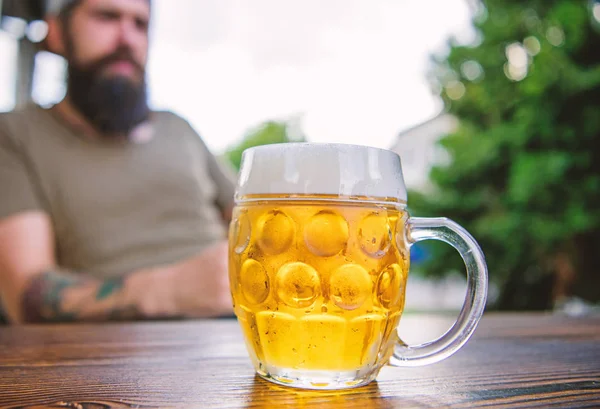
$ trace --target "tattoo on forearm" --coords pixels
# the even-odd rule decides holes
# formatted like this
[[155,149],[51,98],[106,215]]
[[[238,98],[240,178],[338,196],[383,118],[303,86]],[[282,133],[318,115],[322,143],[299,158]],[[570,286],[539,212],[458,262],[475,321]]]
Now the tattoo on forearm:
[[96,296],[96,300],[102,300],[108,298],[116,292],[122,289],[124,282],[124,277],[119,277],[117,278],[113,278],[105,280],[100,286],[97,292]]
[[25,320],[29,322],[60,321],[73,321],[76,315],[72,312],[62,311],[60,304],[62,293],[66,288],[73,288],[83,284],[81,278],[69,276],[53,272],[46,272],[34,278],[26,290],[23,296],[23,312]]
[[80,320],[107,320],[134,319],[139,317],[138,309],[131,305],[123,305],[122,294],[125,278],[123,277],[108,279],[100,282],[86,278],[71,275],[56,271],[52,271],[44,273],[33,279],[24,293],[22,300],[22,311],[27,322],[70,322]]

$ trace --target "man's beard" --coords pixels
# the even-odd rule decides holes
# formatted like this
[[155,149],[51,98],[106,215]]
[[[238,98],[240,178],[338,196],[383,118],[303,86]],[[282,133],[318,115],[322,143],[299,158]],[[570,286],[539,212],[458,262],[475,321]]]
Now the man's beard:
[[[71,102],[80,113],[104,136],[110,137],[121,136],[128,136],[136,126],[147,119],[150,111],[147,102],[147,94],[144,69],[135,60],[128,49],[122,48],[109,55],[84,67],[79,66],[72,60],[68,67],[68,95]],[[117,75],[108,77],[102,73],[109,64],[119,61],[127,61],[133,65],[139,77],[139,81]]]

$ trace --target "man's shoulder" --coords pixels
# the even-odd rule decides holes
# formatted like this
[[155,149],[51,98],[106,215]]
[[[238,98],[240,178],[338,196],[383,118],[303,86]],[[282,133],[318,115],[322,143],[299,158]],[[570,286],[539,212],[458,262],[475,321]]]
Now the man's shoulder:
[[0,112],[0,123],[9,123],[18,121],[31,120],[32,116],[38,116],[44,113],[45,109],[37,105],[33,104],[29,104],[19,108],[15,109],[11,111],[5,112]]
[[195,141],[199,141],[203,142],[201,135],[196,130],[189,121],[176,113],[166,110],[162,110],[160,111],[153,111],[152,114],[154,119],[153,120],[157,127],[165,131],[170,135],[175,135],[186,138],[190,138]]
[[157,124],[165,124],[183,126],[190,126],[187,120],[184,119],[184,118],[172,111],[166,110],[156,110],[152,111],[152,115]]
[[9,138],[19,138],[24,134],[23,129],[29,129],[36,126],[42,126],[42,117],[47,114],[45,109],[33,104],[30,104],[23,107],[7,112],[0,112],[0,137]]

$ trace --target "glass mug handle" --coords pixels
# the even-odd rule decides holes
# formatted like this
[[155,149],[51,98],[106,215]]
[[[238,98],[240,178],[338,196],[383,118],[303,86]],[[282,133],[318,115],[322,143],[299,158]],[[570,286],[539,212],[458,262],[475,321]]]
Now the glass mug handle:
[[404,343],[399,337],[389,364],[395,366],[418,366],[430,364],[446,359],[460,349],[467,341],[473,333],[484,311],[487,297],[487,268],[482,250],[473,237],[462,227],[448,218],[418,218],[414,217],[407,220],[405,231],[405,239],[408,247],[419,241],[431,239],[446,242],[455,248],[460,254],[466,266],[467,278],[467,292],[464,303],[457,320],[454,324],[446,333],[436,340],[412,347]]

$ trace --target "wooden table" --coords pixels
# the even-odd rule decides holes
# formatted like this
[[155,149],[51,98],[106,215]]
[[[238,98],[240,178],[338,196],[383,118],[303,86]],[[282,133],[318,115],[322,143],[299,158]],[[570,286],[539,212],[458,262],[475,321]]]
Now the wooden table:
[[[600,316],[581,318],[536,314],[487,314],[471,340],[459,353],[441,363],[421,368],[384,368],[377,381],[367,386],[342,392],[303,391],[276,386],[255,376],[245,350],[237,322],[231,319],[202,321],[10,327],[0,327],[0,408],[70,408],[74,409],[183,407],[188,408],[267,408],[285,404],[292,408],[333,408],[490,407],[600,407]],[[455,317],[445,316],[406,315],[399,332],[412,334],[412,340],[423,340],[443,332]]]

